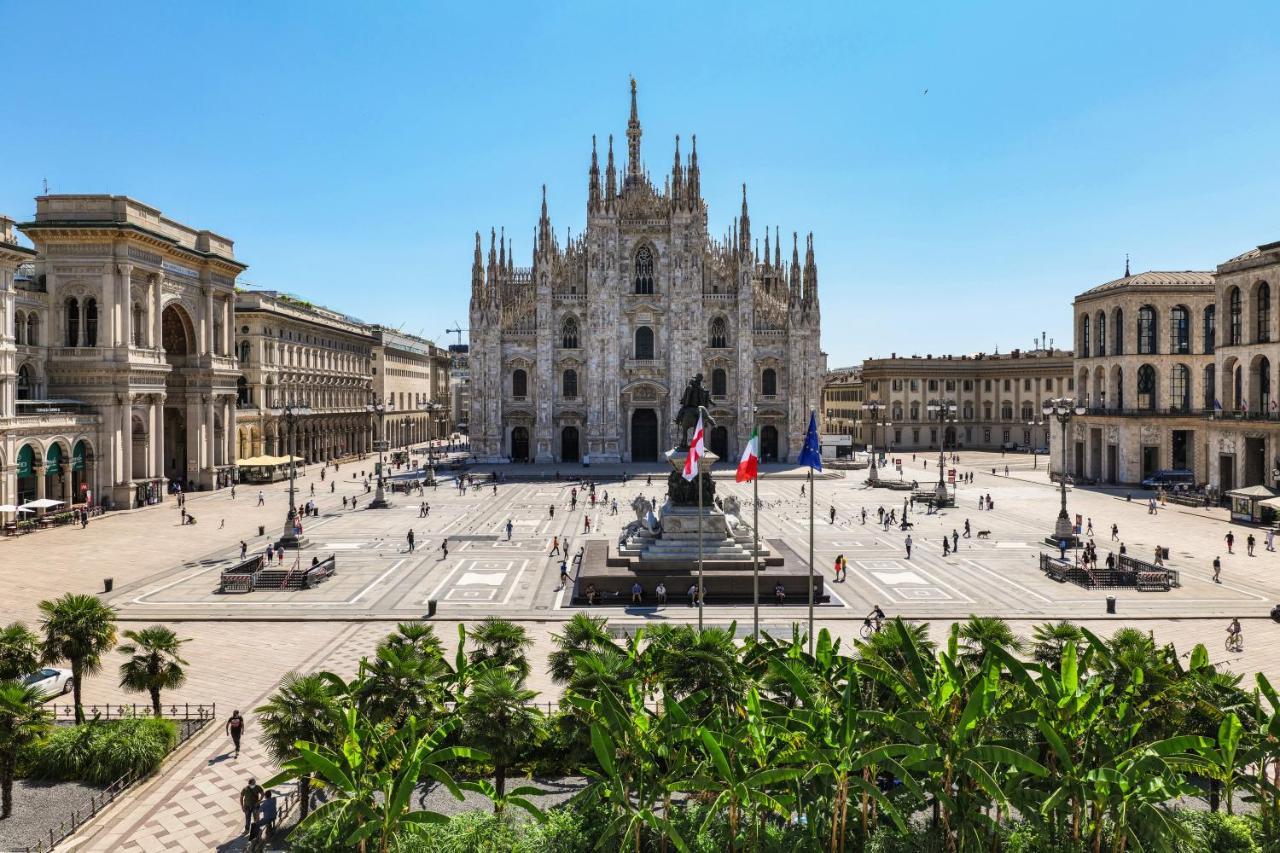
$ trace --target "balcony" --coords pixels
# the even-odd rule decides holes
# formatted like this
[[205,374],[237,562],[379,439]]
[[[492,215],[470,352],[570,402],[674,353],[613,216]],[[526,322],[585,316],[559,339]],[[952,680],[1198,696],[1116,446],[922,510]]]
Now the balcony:
[[[1208,419],[1214,416],[1213,410],[1207,409],[1161,408],[1152,409],[1146,408],[1117,408],[1091,407],[1086,410],[1085,416],[1104,417],[1173,418],[1195,419],[1200,418]],[[1222,420],[1238,419],[1243,420],[1273,420],[1280,421],[1280,412],[1269,415],[1262,413],[1218,413],[1217,419]]]

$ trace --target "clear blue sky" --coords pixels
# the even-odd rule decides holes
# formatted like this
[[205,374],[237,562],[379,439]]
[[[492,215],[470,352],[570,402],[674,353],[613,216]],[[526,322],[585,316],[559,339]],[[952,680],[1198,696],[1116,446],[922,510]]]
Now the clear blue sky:
[[186,223],[231,236],[251,281],[441,340],[456,320],[466,327],[473,231],[505,224],[526,264],[544,181],[556,230],[583,228],[590,137],[625,131],[628,74],[638,78],[646,164],[656,176],[670,169],[673,135],[697,133],[712,235],[722,233],[738,210],[740,182],[748,182],[753,225],[814,232],[823,300],[823,343],[833,367],[879,354],[1024,348],[1042,331],[1065,343],[1073,294],[1121,274],[1127,251],[1136,270],[1206,268],[1254,245],[1280,239],[1280,109],[1280,6],[1273,2],[792,4],[296,3],[155,4],[10,3],[3,8],[10,58],[5,105],[5,156],[0,159],[0,212],[25,220],[45,178],[53,191],[131,194]]

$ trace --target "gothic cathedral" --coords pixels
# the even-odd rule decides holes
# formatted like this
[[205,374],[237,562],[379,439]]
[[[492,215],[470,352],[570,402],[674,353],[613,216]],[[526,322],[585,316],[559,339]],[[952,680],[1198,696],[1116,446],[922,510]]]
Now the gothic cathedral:
[[671,173],[659,191],[642,165],[635,83],[632,79],[626,169],[619,183],[610,135],[603,181],[593,136],[585,232],[560,244],[548,219],[545,186],[530,268],[516,266],[509,241],[491,231],[487,264],[476,233],[470,307],[471,447],[481,461],[598,462],[655,461],[679,440],[679,429],[673,422],[683,387],[699,372],[712,396],[709,448],[732,465],[758,424],[763,461],[794,461],[801,448],[811,406],[819,405],[825,358],[820,346],[820,312],[812,233],[806,239],[803,263],[795,233],[789,266],[783,262],[780,236],[765,229],[763,255],[753,239],[744,183],[741,213],[722,240],[709,239],[695,137],[688,158],[682,161],[677,136]]

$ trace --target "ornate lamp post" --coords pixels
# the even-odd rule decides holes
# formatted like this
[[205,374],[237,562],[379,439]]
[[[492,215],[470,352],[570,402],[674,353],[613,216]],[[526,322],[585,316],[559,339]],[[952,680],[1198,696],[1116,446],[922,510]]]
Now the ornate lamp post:
[[429,482],[434,482],[435,478],[434,467],[434,458],[435,448],[434,443],[437,438],[437,424],[438,412],[443,406],[434,399],[423,404],[420,408],[428,413],[431,424],[430,438],[427,450],[427,462],[429,474]]
[[871,457],[868,481],[873,483],[877,481],[878,475],[875,448],[875,428],[881,412],[886,407],[877,400],[868,400],[863,403],[861,408],[868,413],[871,421],[870,438]]
[[1086,411],[1085,407],[1076,405],[1074,398],[1054,398],[1045,401],[1041,408],[1047,422],[1050,417],[1056,418],[1062,428],[1062,463],[1060,473],[1061,495],[1061,505],[1055,528],[1053,540],[1055,545],[1065,540],[1068,544],[1074,544],[1075,538],[1074,529],[1069,517],[1067,509],[1066,481],[1067,475],[1067,426],[1073,415],[1084,415]]
[[275,407],[282,410],[282,414],[285,424],[290,447],[289,451],[290,461],[289,470],[290,474],[289,503],[287,515],[282,535],[277,546],[284,548],[297,549],[306,544],[306,540],[299,535],[298,514],[295,502],[296,468],[296,425],[298,418],[311,412],[309,407],[291,402],[285,402]]
[[374,500],[370,502],[369,508],[376,509],[390,508],[391,503],[386,500],[384,489],[384,459],[383,455],[388,446],[386,439],[385,426],[386,404],[371,393],[370,402],[366,407],[366,411],[377,415],[379,423],[379,438],[374,444],[374,448],[378,453],[378,467],[376,477],[376,492]]
[[945,436],[946,424],[955,424],[957,407],[954,400],[945,400],[931,399],[926,406],[929,413],[937,418],[942,431],[940,443],[938,464],[939,472],[939,481],[935,490],[939,506],[948,501],[947,487],[945,481],[946,460],[945,455]]
[[1029,444],[1029,449],[1033,457],[1033,470],[1038,469],[1038,457],[1035,436],[1035,430],[1040,427],[1044,426],[1046,421],[1034,418],[1026,422],[1031,431],[1031,440]]

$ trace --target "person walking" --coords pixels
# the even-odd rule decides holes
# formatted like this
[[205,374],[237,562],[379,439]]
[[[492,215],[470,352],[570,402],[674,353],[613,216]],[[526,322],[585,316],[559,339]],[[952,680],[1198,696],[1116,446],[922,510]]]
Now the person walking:
[[563,589],[568,585],[569,577],[569,573],[566,556],[562,556],[559,566],[560,585],[559,589]]
[[555,556],[561,553],[560,549],[560,545],[559,541],[558,536],[553,536],[552,548],[548,556]]
[[906,558],[909,559],[911,558],[912,545],[913,544],[911,535],[909,533],[905,539]]
[[1228,554],[1233,554],[1234,535],[1232,531],[1228,531],[1224,538],[1228,549]]
[[246,559],[247,551],[247,544],[244,540],[240,540],[240,560],[243,561]]
[[269,542],[266,548],[266,559],[267,563],[271,562],[274,556],[274,550],[273,543]]
[[971,534],[970,521],[966,518],[964,522],[964,529],[963,538],[971,538]]
[[415,549],[415,535],[413,529],[409,529],[407,536],[408,553],[413,553]]
[[957,531],[953,527],[952,538],[952,551],[958,551],[958,543],[959,535]]
[[1220,557],[1215,556],[1212,565],[1213,570],[1212,581],[1219,584],[1221,583],[1220,577],[1221,569],[1221,564]]
[[232,739],[234,750],[234,757],[238,757],[241,748],[241,744],[245,723],[244,719],[240,714],[239,710],[234,710],[224,726],[225,731]]
[[257,506],[264,506],[265,500],[265,496],[263,491],[259,490],[257,498]]
[[513,527],[512,519],[508,519],[505,526],[506,533],[506,537],[507,541],[510,541],[512,537]]
[[1254,536],[1251,532],[1247,537],[1246,541],[1247,555],[1251,557],[1255,555],[1254,553],[1256,541]]
[[262,800],[265,792],[262,787],[257,784],[255,779],[251,778],[241,791],[239,797],[239,803],[245,817],[244,835],[249,835],[259,804]]
[[1114,541],[1118,541],[1118,524],[1113,523],[1111,527],[1111,539]]
[[1275,531],[1274,528],[1268,528],[1265,541],[1265,546],[1267,551],[1275,551],[1274,542],[1274,535]]
[[590,532],[590,517],[585,514],[583,519],[584,525],[584,534]]
[[835,559],[833,568],[834,578],[834,582],[839,582],[841,578],[841,570],[842,562],[844,558],[843,554],[839,554]]
[[274,790],[267,790],[259,806],[259,821],[265,834],[269,834],[274,832],[278,813],[277,803]]
[[865,526],[867,519],[867,511],[864,506],[861,510],[861,523]]
[[829,509],[829,524],[834,524],[836,515],[836,509],[833,504]]
[[1090,537],[1094,537],[1094,532],[1091,518],[1090,516],[1087,520],[1086,535]]
[[800,488],[800,496],[801,498],[805,497],[806,493],[805,486],[803,483]]
[[440,548],[442,555],[441,559],[447,559],[448,555],[448,539],[446,538],[442,540]]

